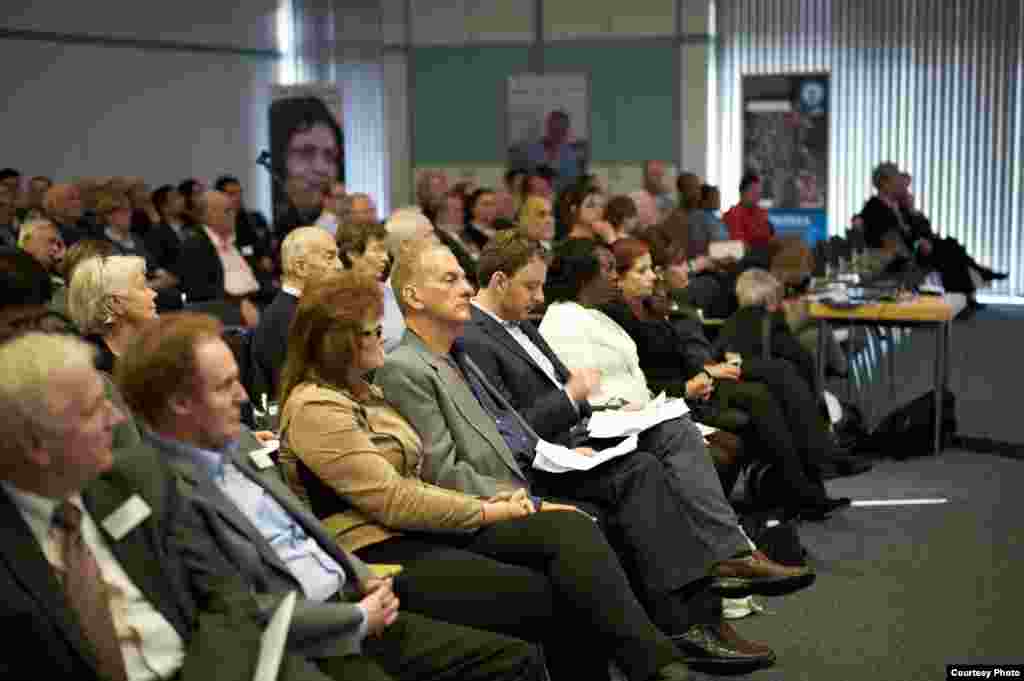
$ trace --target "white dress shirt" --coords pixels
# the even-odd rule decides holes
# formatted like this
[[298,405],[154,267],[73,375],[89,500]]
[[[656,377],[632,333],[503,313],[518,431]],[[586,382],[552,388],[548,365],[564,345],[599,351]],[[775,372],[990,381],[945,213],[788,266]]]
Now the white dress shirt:
[[[123,569],[108,546],[107,539],[94,522],[78,494],[68,500],[82,512],[81,532],[83,539],[97,561],[109,598],[115,628],[120,644],[129,681],[147,681],[172,678],[182,666],[185,656],[184,642],[176,630],[146,598]],[[51,532],[54,512],[61,500],[47,498],[20,490],[5,482],[2,487],[8,492],[59,579],[63,573],[63,561],[60,543]]]

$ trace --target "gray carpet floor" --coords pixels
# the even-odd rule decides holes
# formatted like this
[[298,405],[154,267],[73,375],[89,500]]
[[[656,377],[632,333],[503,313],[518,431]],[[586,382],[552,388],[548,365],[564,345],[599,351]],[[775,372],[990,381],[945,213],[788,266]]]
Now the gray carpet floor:
[[[776,667],[746,676],[752,680],[791,681],[932,681],[946,678],[946,663],[1024,663],[1024,643],[1017,627],[1024,602],[1024,528],[1024,498],[1019,489],[1024,477],[1024,461],[949,449],[941,455],[902,462],[882,461],[870,473],[829,482],[831,493],[861,499],[949,498],[949,504],[876,508],[854,507],[825,522],[801,524],[801,533],[819,575],[815,586],[784,598],[763,599],[771,614],[759,614],[734,623],[743,636],[770,644],[779,656]],[[719,678],[694,674],[699,679]]]
[[[854,507],[823,523],[804,523],[799,529],[820,577],[812,588],[784,598],[762,599],[771,613],[753,616],[734,623],[743,636],[770,644],[779,656],[777,666],[744,677],[757,681],[932,681],[945,679],[947,663],[1024,663],[1024,637],[1018,628],[1024,603],[1024,418],[1024,307],[992,306],[954,322],[950,388],[956,394],[960,436],[1012,443],[1002,457],[957,448],[900,462],[883,458],[870,473],[828,482],[831,493],[856,499],[948,498],[949,504],[920,506]],[[873,427],[889,412],[931,389],[934,335],[919,328],[867,348],[858,360],[859,377],[849,394],[843,381],[833,381],[830,388],[840,396],[851,395]],[[892,347],[896,354],[894,382],[885,353]],[[930,445],[923,442],[919,454],[928,454]],[[698,679],[718,678],[695,674]]]

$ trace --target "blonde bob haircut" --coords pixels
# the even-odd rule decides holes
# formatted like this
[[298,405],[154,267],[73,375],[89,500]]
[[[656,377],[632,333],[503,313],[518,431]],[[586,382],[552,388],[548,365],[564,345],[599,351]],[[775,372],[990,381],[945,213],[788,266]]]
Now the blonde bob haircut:
[[146,262],[141,256],[110,256],[90,258],[79,263],[75,268],[68,292],[68,312],[82,335],[101,334],[108,332],[116,320],[112,302],[116,295],[131,287],[133,279],[140,274],[145,278]]
[[739,276],[736,285],[736,294],[740,307],[752,307],[778,305],[782,299],[782,286],[779,280],[769,272],[760,268],[751,268]]

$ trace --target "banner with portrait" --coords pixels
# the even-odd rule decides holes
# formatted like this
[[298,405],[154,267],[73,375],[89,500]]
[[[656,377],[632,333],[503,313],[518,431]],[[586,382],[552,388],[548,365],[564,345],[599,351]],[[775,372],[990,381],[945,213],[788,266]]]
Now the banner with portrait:
[[505,128],[509,167],[532,171],[545,166],[555,173],[554,182],[556,190],[564,188],[585,172],[589,161],[590,108],[589,79],[586,73],[525,73],[508,76],[506,90],[506,115]]
[[770,220],[779,234],[800,234],[810,244],[829,238],[826,208],[828,185],[830,78],[827,74],[743,76],[744,130],[743,163],[744,172],[755,172],[762,177],[762,194],[761,205],[769,211]]
[[270,137],[270,157],[263,159],[271,174],[275,221],[280,220],[282,215],[295,213],[304,217],[318,214],[323,195],[337,181],[344,181],[343,99],[339,83],[322,82],[293,85],[275,85],[272,89],[272,99],[269,111]]

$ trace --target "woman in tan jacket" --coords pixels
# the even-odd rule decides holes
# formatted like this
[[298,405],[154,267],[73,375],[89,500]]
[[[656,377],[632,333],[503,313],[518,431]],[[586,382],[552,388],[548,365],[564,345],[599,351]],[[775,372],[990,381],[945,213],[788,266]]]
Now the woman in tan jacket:
[[[543,643],[553,678],[607,678],[607,658],[612,658],[631,680],[686,678],[682,658],[671,641],[653,626],[630,589],[620,563],[593,519],[569,506],[539,502],[518,491],[485,500],[431,485],[420,479],[422,448],[418,434],[364,377],[383,363],[380,317],[383,300],[378,284],[345,271],[304,293],[292,326],[282,384],[281,460],[291,487],[305,499],[342,546],[370,562],[401,564],[405,571],[395,584],[405,608],[452,622],[493,630]],[[536,595],[538,577],[544,594]]]

